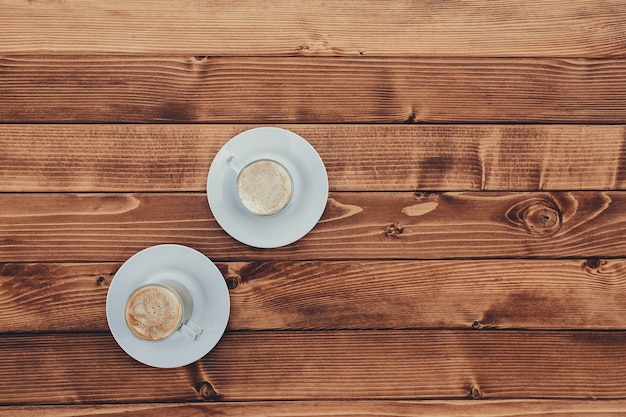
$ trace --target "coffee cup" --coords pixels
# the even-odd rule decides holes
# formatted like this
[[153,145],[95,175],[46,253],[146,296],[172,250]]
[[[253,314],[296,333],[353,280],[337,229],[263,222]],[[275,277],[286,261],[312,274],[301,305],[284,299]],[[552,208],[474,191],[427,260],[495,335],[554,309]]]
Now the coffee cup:
[[280,163],[269,158],[256,159],[244,165],[236,156],[231,156],[227,159],[227,163],[237,174],[235,191],[241,205],[250,213],[260,216],[269,216],[277,214],[287,207],[293,196],[293,182],[290,172]]
[[126,325],[133,335],[144,341],[162,341],[179,332],[192,341],[196,341],[203,332],[202,327],[190,320],[193,307],[193,299],[188,289],[176,280],[163,280],[158,282],[150,283],[140,286],[131,294],[126,303],[124,316]]

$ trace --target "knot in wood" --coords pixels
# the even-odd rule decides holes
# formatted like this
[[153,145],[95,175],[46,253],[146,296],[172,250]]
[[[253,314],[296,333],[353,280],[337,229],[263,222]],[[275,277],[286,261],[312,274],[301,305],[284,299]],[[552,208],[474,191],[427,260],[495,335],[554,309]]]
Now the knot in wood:
[[399,237],[403,232],[403,228],[401,227],[397,224],[393,224],[386,227],[385,232],[386,236],[390,237],[399,238]]
[[546,235],[553,234],[561,228],[562,215],[559,209],[550,200],[538,198],[533,198],[518,203],[508,210],[506,214],[506,218],[515,225],[524,228],[532,234],[541,235]]
[[201,399],[205,401],[211,401],[218,400],[220,396],[219,395],[211,383],[207,381],[203,381],[197,389]]
[[589,269],[598,269],[601,267],[602,263],[601,259],[597,258],[593,257],[595,258],[589,258],[586,260],[586,264]]
[[235,276],[230,276],[226,278],[226,283],[229,290],[233,290],[237,288],[239,284],[239,279]]

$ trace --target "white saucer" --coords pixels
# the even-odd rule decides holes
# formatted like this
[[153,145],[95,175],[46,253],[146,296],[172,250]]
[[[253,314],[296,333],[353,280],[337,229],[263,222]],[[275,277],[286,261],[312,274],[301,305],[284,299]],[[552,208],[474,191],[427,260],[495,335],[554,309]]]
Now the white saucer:
[[[106,305],[107,320],[111,331],[116,341],[127,354],[140,362],[154,367],[169,368],[187,365],[201,358],[214,348],[222,336],[226,328],[230,311],[230,300],[227,286],[221,273],[211,260],[198,251],[182,245],[165,244],[147,248],[130,257],[120,268],[115,275],[108,290]],[[197,341],[191,341],[178,332],[167,339],[156,342],[142,341],[130,332],[124,321],[124,308],[126,300],[137,287],[166,277],[181,282],[190,290],[193,298],[193,311],[190,319],[200,325],[204,330]]]
[[[272,248],[287,245],[296,241],[305,235],[317,224],[325,209],[328,196],[328,180],[324,163],[315,149],[304,139],[291,131],[274,127],[259,127],[242,132],[228,141],[216,155],[212,161],[207,180],[207,194],[210,208],[218,224],[231,236],[242,243],[259,248]],[[273,216],[255,216],[244,209],[238,200],[235,189],[236,172],[226,164],[229,156],[235,156],[244,165],[256,159],[263,158],[273,159],[286,167],[291,172],[294,188],[294,193],[291,201],[285,209]]]

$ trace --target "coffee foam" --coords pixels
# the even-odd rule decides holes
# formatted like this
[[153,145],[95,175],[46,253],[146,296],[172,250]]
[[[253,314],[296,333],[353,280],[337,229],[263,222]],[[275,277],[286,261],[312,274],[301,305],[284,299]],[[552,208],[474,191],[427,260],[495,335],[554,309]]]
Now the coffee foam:
[[254,213],[265,215],[275,214],[284,208],[288,203],[291,197],[292,189],[292,184],[291,179],[287,171],[279,164],[275,162],[267,160],[261,160],[252,163],[244,168],[239,174],[237,182],[237,192],[242,203],[247,209]]
[[152,341],[164,339],[176,331],[180,323],[182,315],[182,307],[179,299],[171,290],[159,285],[148,285],[136,291],[130,298],[127,303],[125,314],[125,320],[130,330],[139,338]]

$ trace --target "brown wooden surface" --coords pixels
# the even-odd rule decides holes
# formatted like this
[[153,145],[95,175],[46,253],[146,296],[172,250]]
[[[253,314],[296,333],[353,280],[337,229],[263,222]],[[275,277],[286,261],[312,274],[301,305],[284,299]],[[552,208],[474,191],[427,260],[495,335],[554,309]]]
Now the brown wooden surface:
[[0,243],[0,256],[15,261],[121,261],[145,247],[163,243],[180,243],[197,248],[216,260],[286,259],[293,260],[316,259],[373,259],[528,258],[626,257],[626,242],[623,231],[626,227],[626,192],[484,193],[353,193],[330,193],[325,212],[319,222],[307,236],[288,246],[265,252],[239,243],[223,231],[212,217],[205,193],[91,194],[30,194],[14,193],[0,194],[0,231],[3,237]]
[[[0,405],[1,416],[135,415],[316,416],[626,416],[626,264],[626,55],[624,48],[626,4],[618,0],[462,1],[287,1],[251,2],[84,0],[50,1],[0,0]],[[177,369],[156,369],[138,363],[123,352],[108,331],[105,314],[106,292],[119,266],[136,251],[158,243],[179,243],[198,249],[215,261],[229,286],[232,308],[227,333],[214,350],[197,362]],[[213,156],[228,139],[250,127],[278,124],[303,136],[319,151],[328,171],[330,192],[324,217],[306,237],[284,248],[257,250],[238,243],[219,228],[207,204],[206,177]]]
[[227,417],[236,416],[287,417],[325,417],[358,416],[365,417],[396,416],[405,417],[410,416],[451,417],[466,416],[489,417],[548,417],[561,416],[582,417],[591,416],[598,417],[623,416],[623,411],[626,404],[623,400],[596,401],[592,400],[492,400],[472,401],[454,400],[438,400],[416,401],[399,400],[397,401],[327,401],[319,402],[309,401],[241,402],[162,404],[131,404],[109,405],[9,407],[0,408],[0,415],[10,417],[65,417],[88,416],[163,417],[174,415],[186,417],[197,417],[216,414]]
[[272,55],[332,55],[362,55],[537,56],[566,56],[593,57],[624,56],[623,34],[626,29],[626,6],[619,0],[605,0],[596,5],[584,0],[557,1],[547,0],[533,3],[532,8],[523,0],[446,2],[405,0],[390,2],[383,7],[375,0],[353,0],[334,2],[330,5],[322,0],[309,0],[305,4],[286,0],[267,0],[262,8],[253,0],[238,1],[227,4],[197,0],[187,1],[182,7],[163,0],[147,2],[115,0],[104,3],[94,0],[54,2],[18,0],[3,0],[0,5],[3,11],[0,21],[5,36],[0,37],[0,53],[22,53],[77,52],[89,54],[118,52],[133,53],[186,53],[200,55]]
[[[626,268],[624,260],[531,260],[439,261],[309,261],[217,262],[230,288],[232,310],[228,328],[232,330],[392,329],[516,329],[625,330],[626,326],[623,272]],[[106,331],[108,327],[103,312],[107,288],[121,263],[10,263],[0,267],[0,305],[4,311],[0,318],[0,332],[69,332]],[[70,304],[71,309],[59,308]]]
[[[616,399],[626,397],[626,336],[625,332],[513,331],[368,331],[280,331],[227,333],[210,355],[191,365],[167,370],[151,368],[134,361],[120,349],[109,335],[80,334],[69,344],[67,335],[7,336],[0,339],[2,381],[0,388],[7,403],[63,404],[121,402],[165,402],[211,400],[215,401],[348,399],[504,399],[527,398]],[[37,372],[25,372],[19,364],[26,360]]]
[[[626,133],[623,125],[392,125],[297,124],[279,125],[303,136],[316,148],[327,168],[331,191],[347,191],[434,190],[438,191],[479,190],[499,191],[570,190],[626,190]],[[0,178],[0,186],[4,192],[205,191],[207,173],[214,155],[226,141],[235,135],[258,125],[212,124],[161,125],[100,125],[84,124],[52,125],[44,124],[20,125],[0,124],[0,142],[3,148],[3,174]]]
[[88,55],[14,56],[0,56],[0,75],[5,81],[0,87],[3,104],[0,108],[0,120],[7,122],[229,122],[263,123],[298,122],[346,123],[373,122],[377,123],[422,122],[514,122],[623,123],[626,117],[626,59],[591,60],[587,59],[505,58],[322,58],[208,57],[182,56]]

